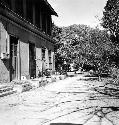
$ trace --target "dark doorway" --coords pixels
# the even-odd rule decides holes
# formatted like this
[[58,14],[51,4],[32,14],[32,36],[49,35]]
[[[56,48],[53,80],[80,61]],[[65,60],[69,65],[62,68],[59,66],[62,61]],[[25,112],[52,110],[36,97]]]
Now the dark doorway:
[[10,81],[17,79],[18,71],[18,53],[17,55],[18,49],[18,38],[14,37],[15,36],[10,36]]
[[35,44],[33,43],[29,43],[29,68],[30,78],[35,78],[36,76],[36,55]]

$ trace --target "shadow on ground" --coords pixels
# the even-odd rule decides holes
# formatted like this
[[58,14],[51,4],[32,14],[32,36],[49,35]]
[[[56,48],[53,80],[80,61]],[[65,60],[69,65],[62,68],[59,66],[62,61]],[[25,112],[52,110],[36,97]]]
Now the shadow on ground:
[[89,77],[85,78],[81,79],[83,78],[81,78],[76,81],[82,81],[80,80],[87,81],[91,81],[98,80],[98,78],[97,77],[87,78]]
[[79,124],[67,123],[52,123],[49,125],[82,125],[84,124]]

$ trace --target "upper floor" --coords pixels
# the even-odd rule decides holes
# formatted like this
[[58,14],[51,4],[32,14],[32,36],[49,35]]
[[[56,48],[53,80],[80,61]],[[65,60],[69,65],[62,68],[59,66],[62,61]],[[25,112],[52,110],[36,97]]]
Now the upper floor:
[[51,6],[47,1],[48,0],[1,0],[1,2],[2,6],[3,6],[8,9],[12,12],[18,15],[18,17],[19,17],[25,20],[29,23],[36,27],[40,30],[44,32],[45,32],[45,34],[51,35],[52,21],[52,17],[50,16],[54,15],[57,16],[57,14]]

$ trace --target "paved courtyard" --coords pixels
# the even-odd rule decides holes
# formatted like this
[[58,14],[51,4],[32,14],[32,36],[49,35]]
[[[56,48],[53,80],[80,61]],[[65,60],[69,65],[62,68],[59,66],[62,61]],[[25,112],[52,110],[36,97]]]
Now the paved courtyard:
[[118,110],[119,101],[118,97],[111,96],[99,93],[99,92],[94,89],[95,88],[99,88],[104,86],[104,84],[95,80],[91,80],[83,77],[83,75],[78,75],[74,77],[67,78],[63,80],[50,84],[45,87],[40,88],[19,94],[10,95],[0,99],[0,125],[118,125],[119,123],[119,108]]

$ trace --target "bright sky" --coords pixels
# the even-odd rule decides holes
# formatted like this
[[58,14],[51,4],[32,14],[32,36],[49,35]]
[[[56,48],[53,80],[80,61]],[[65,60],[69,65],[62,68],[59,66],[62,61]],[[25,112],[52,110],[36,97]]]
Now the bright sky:
[[48,1],[54,9],[58,14],[59,17],[54,17],[53,15],[53,20],[56,25],[59,26],[68,26],[74,24],[83,24],[90,25],[92,27],[99,25],[99,18],[100,20],[103,14],[103,10],[107,0],[48,0]]

